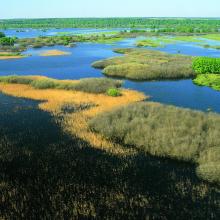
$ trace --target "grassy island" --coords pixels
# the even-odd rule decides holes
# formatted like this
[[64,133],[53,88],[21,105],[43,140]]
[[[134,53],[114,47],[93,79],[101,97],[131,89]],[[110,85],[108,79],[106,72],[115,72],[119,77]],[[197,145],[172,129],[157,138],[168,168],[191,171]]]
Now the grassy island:
[[171,79],[190,78],[195,76],[195,72],[192,68],[192,58],[188,56],[176,55],[172,55],[158,51],[154,51],[142,49],[116,49],[115,52],[125,54],[125,56],[121,56],[99,61],[92,64],[93,67],[103,69],[103,73],[108,76],[117,77],[121,77],[136,80],[150,80],[167,79]]
[[69,52],[58,50],[45,50],[47,51],[43,51],[40,55],[41,56],[60,56],[68,55],[72,54]]

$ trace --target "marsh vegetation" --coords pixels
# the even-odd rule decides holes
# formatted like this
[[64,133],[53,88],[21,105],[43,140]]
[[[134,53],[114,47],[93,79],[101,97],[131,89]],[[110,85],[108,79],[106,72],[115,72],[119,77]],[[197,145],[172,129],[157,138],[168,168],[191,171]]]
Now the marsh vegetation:
[[0,82],[5,83],[30,85],[37,89],[57,89],[70,90],[81,91],[89,93],[105,93],[109,90],[108,89],[121,87],[122,83],[122,81],[104,78],[93,78],[83,79],[78,81],[68,80],[58,80],[45,77],[33,76],[19,76],[13,75],[11,76],[0,76]]
[[176,107],[160,105],[160,104],[139,103],[123,107],[113,111],[99,115],[90,121],[90,128],[100,133],[110,140],[118,142],[128,146],[133,146],[155,156],[165,157],[192,162],[199,165],[197,169],[197,175],[207,180],[220,183],[220,162],[219,158],[220,148],[220,141],[218,137],[220,130],[220,116],[216,114],[207,114],[190,110],[181,109]]
[[[0,92],[11,96],[0,94],[1,101],[0,106],[0,219],[33,219],[37,217],[41,219],[197,219],[219,219],[220,150],[219,146],[220,116],[213,113],[205,113],[148,102],[145,94],[121,88],[123,81],[106,78],[92,78],[77,80],[60,80],[39,76],[0,76]],[[156,47],[180,41],[204,45],[200,38],[215,40],[219,40],[220,19],[182,19],[112,18],[107,19],[61,19],[5,20],[0,22],[0,27],[33,28],[42,28],[46,32],[46,28],[81,27],[106,28],[112,27],[137,28],[130,30],[105,34],[71,35],[67,32],[60,33],[59,36],[27,38],[21,39],[7,37],[4,33],[0,33],[0,58],[18,56],[29,48],[39,48],[58,45],[75,48],[77,42],[87,42],[111,44],[126,38],[142,36],[146,39],[137,42],[138,47]],[[209,86],[220,91],[219,60],[208,58],[194,58],[187,56],[170,54],[138,48],[139,49],[115,49],[115,52],[125,55],[99,61],[92,64],[96,68],[103,69],[103,73],[108,76],[136,80],[160,80],[194,78],[196,84]],[[144,30],[138,28],[149,28]]]
[[75,47],[77,42],[91,42],[95,43],[112,44],[123,39],[119,34],[108,35],[102,34],[94,34],[90,35],[84,34],[86,35],[62,36],[49,36],[51,37],[42,36],[33,38],[29,38],[17,39],[19,38],[6,37],[0,38],[0,51],[7,52],[17,52],[17,53],[25,51],[29,48],[36,48],[34,49],[45,47],[52,47],[58,45],[65,46],[70,48]]
[[103,69],[103,73],[108,76],[116,77],[120,77],[137,80],[150,80],[165,79],[169,79],[190,78],[195,76],[195,72],[192,68],[192,58],[187,56],[179,55],[172,55],[158,51],[154,51],[142,49],[116,49],[115,52],[125,54],[125,56],[121,56],[108,59],[96,62],[92,64],[93,67]]
[[[218,187],[203,181],[195,175],[195,165],[150,155],[139,148],[125,147],[106,141],[102,137],[83,128],[82,117],[87,120],[104,111],[111,111],[112,107],[118,107],[127,103],[137,101],[144,98],[134,94],[130,91],[123,91],[123,96],[115,98],[103,95],[78,93],[69,91],[52,89],[48,90],[35,89],[27,84],[15,84],[1,83],[0,87],[3,92],[15,96],[45,101],[41,103],[34,103],[29,100],[8,97],[1,103],[0,118],[1,131],[0,136],[1,149],[0,166],[1,207],[0,218],[35,218],[37,213],[38,218],[47,218],[106,219],[123,218],[130,219],[144,219],[148,218],[159,219],[182,219],[186,217],[190,219],[218,219]],[[205,160],[210,154],[204,154],[201,160]],[[37,104],[45,111],[41,111],[37,108]],[[90,142],[83,140],[86,135]],[[6,104],[10,100],[11,105]],[[69,129],[64,129],[67,125]],[[52,113],[53,117],[48,112]]]

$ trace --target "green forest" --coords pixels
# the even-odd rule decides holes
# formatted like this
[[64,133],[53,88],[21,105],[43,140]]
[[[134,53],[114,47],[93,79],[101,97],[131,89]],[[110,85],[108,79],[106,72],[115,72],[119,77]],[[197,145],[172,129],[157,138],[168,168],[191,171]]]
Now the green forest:
[[15,28],[149,28],[154,31],[169,32],[184,32],[188,33],[207,32],[218,32],[220,28],[220,19],[191,18],[138,18],[58,18],[54,19],[16,19],[0,20],[0,29]]

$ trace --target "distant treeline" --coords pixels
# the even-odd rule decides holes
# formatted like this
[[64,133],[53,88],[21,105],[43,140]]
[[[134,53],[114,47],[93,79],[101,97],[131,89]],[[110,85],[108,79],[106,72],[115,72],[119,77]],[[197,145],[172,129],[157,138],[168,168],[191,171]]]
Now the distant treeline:
[[54,19],[20,19],[0,20],[0,29],[15,28],[44,28],[42,29],[51,28],[149,28],[156,31],[169,32],[185,32],[189,33],[194,32],[218,32],[220,28],[220,19],[198,18],[58,18]]

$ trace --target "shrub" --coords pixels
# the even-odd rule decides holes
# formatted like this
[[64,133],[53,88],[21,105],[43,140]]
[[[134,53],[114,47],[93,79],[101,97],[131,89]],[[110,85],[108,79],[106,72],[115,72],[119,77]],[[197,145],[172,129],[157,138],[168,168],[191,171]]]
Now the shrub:
[[220,74],[200,74],[192,81],[196,84],[200,86],[207,86],[219,91],[220,91]]
[[0,32],[0,38],[6,37],[4,36],[6,35],[2,32]]
[[15,42],[15,39],[10,37],[1,37],[0,40],[0,45],[5,46],[13,46]]
[[[218,137],[220,133],[220,116],[212,113],[207,114],[200,112],[152,103],[136,103],[131,105],[117,109],[111,112],[101,114],[92,119],[89,124],[91,129],[102,134],[107,138],[120,143],[130,146],[136,146],[137,148],[153,155],[164,157],[174,158],[180,160],[190,161],[202,165],[198,169],[199,175],[208,176],[203,179],[209,179],[212,181],[219,181],[219,172],[218,168],[220,164],[219,156],[215,156],[214,152],[211,156],[207,156],[211,154],[206,151],[214,148],[219,150],[220,140]],[[210,174],[212,178],[208,177]],[[213,165],[214,162],[216,166]]]
[[32,86],[37,89],[51,89],[56,88],[58,84],[57,84],[55,80],[51,79],[38,79],[40,80],[36,80],[31,83]]
[[116,88],[111,88],[107,90],[107,95],[109,96],[116,97],[121,95],[120,91]]
[[0,77],[0,82],[8,83],[17,84],[31,84],[33,81],[34,80],[30,78],[25,76],[19,76],[14,75],[10,76],[4,76]]
[[219,74],[220,72],[220,58],[201,57],[200,57],[193,59],[193,69],[194,69],[196,73],[201,74],[205,74],[210,73]]
[[117,80],[117,81],[112,79],[100,78],[91,78],[87,79],[83,79],[78,82],[74,87],[75,90],[77,90],[90,93],[106,93],[106,91],[110,88],[117,88],[121,87],[122,83],[122,82]]

